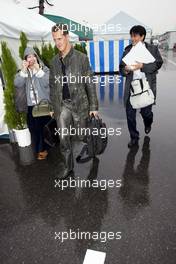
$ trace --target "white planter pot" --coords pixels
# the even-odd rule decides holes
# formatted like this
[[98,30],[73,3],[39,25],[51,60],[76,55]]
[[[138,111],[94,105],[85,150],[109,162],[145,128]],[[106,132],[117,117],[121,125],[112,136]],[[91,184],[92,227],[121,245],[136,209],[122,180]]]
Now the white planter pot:
[[30,146],[23,147],[19,147],[19,160],[21,165],[25,165],[24,166],[33,164],[35,161],[35,159],[33,151],[32,145],[28,145]]
[[31,145],[31,136],[30,132],[28,128],[25,129],[19,130],[14,129],[16,130],[14,130],[15,132],[16,138],[19,146],[21,147],[25,147]]

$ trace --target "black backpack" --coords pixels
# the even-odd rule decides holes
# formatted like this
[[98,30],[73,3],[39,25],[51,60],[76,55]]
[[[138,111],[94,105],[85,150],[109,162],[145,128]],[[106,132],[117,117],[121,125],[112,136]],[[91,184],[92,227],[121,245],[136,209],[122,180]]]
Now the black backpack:
[[[98,155],[102,154],[105,150],[107,146],[108,140],[108,136],[106,124],[98,117],[96,117],[93,115],[86,119],[86,128],[89,128],[89,132],[91,132],[87,135],[85,135],[85,137],[83,141],[85,144],[79,155],[76,157],[77,162],[85,162],[91,159],[96,157]],[[88,154],[86,158],[82,158],[84,154],[84,153]],[[103,130],[103,134],[102,132]]]

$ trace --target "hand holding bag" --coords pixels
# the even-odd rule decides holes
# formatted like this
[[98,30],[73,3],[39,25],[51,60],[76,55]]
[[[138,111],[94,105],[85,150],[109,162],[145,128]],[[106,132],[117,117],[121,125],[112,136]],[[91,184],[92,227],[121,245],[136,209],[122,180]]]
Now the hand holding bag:
[[49,116],[51,114],[49,113],[53,111],[53,109],[50,103],[47,99],[43,99],[38,103],[37,97],[34,86],[32,80],[30,72],[28,70],[28,75],[30,79],[32,91],[33,91],[34,96],[36,104],[33,108],[32,113],[33,117]]
[[[95,158],[96,156],[101,154],[104,153],[108,143],[108,133],[106,125],[99,117],[95,117],[93,113],[92,115],[87,118],[86,121],[86,128],[88,128],[91,134],[85,135],[83,142],[86,143],[78,156],[77,155],[76,161],[80,163],[86,162],[90,160],[91,158]],[[106,131],[105,135],[100,134],[102,133],[101,130]],[[82,158],[84,154],[85,153],[88,155],[84,158]],[[94,134],[95,130],[97,131],[97,134]]]

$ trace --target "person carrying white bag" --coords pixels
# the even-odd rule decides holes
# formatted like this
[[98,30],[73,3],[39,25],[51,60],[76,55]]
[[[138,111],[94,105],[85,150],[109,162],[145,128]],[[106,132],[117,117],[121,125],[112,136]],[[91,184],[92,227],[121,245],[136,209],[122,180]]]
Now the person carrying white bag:
[[155,102],[156,98],[156,75],[163,64],[163,60],[157,47],[146,42],[144,42],[146,34],[146,29],[142,26],[138,25],[131,28],[130,32],[132,44],[126,47],[123,55],[121,61],[119,68],[122,75],[126,77],[124,96],[124,103],[126,108],[127,122],[130,135],[131,139],[128,145],[129,149],[135,146],[138,146],[139,136],[139,132],[136,126],[136,110],[139,109],[143,119],[146,134],[150,133],[153,121],[153,117],[152,106]]

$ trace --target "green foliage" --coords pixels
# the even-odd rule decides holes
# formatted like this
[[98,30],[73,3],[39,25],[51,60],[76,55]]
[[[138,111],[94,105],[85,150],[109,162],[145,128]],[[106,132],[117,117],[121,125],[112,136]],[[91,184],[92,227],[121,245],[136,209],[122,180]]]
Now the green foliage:
[[54,54],[57,55],[58,53],[58,49],[55,45],[54,47]]
[[19,48],[19,55],[22,60],[23,60],[23,58],[24,52],[27,46],[28,40],[24,32],[21,32],[20,36],[20,40],[21,44]]
[[51,44],[44,44],[43,42],[41,49],[41,59],[46,66],[49,67],[50,67],[50,63],[51,59],[55,56],[55,51]]
[[45,44],[43,41],[41,48],[41,52],[39,48],[39,47],[36,46],[36,45],[33,47],[35,51],[40,58],[43,62],[49,69],[50,66],[50,62],[54,56],[58,53],[58,50],[56,51],[55,47],[51,47],[53,46],[49,43],[50,44]]
[[37,46],[36,44],[33,48],[34,50],[41,59],[41,55],[40,50]]
[[[53,47],[49,42],[49,44],[45,44],[44,42],[42,43],[41,52],[40,50],[36,45],[33,47],[36,52],[40,58],[47,67],[50,67],[50,63],[53,57],[58,54],[59,51],[58,50],[56,46]],[[86,45],[85,43],[77,44],[79,43],[75,44],[74,48],[79,51],[86,54],[87,55]]]
[[11,54],[10,50],[7,46],[6,42],[2,42],[1,44],[2,52],[2,69],[5,81],[6,87],[5,91],[4,92],[5,114],[5,121],[10,129],[22,129],[26,127],[26,114],[16,112],[14,97],[15,93],[14,86],[14,80],[17,70],[17,66],[15,61]]
[[86,44],[85,42],[84,42],[80,44],[76,43],[74,47],[75,49],[87,55]]

